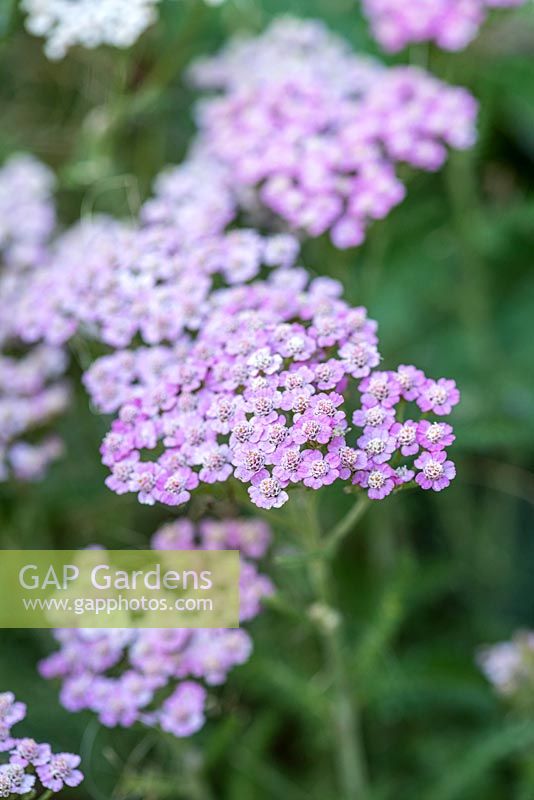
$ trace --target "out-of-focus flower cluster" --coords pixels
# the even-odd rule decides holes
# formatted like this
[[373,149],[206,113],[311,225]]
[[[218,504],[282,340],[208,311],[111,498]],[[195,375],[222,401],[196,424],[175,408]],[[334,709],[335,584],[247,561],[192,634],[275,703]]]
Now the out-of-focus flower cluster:
[[231,186],[231,177],[226,169],[217,162],[193,151],[189,157],[180,166],[170,167],[163,171],[155,181],[155,196],[147,201],[141,210],[141,222],[152,229],[156,229],[163,233],[172,229],[175,236],[175,247],[179,244],[183,246],[193,243],[205,237],[220,235],[233,220],[236,214],[236,202]]
[[[214,686],[222,684],[232,668],[247,661],[253,648],[251,640],[245,629],[160,629],[58,630],[55,634],[61,649],[41,663],[41,673],[47,678],[62,679],[61,702],[70,711],[88,709],[97,713],[102,724],[109,726],[130,726],[138,721],[161,728],[179,737],[192,735],[203,726],[208,695],[205,685]],[[240,618],[243,623],[260,613],[262,599],[273,592],[270,580],[259,573],[255,562],[265,554],[270,540],[270,529],[260,520],[204,520],[196,530],[189,520],[178,520],[163,527],[155,534],[152,545],[157,550],[237,549],[241,551],[240,596]]]
[[55,225],[55,209],[52,197],[55,181],[54,175],[46,166],[30,155],[19,154],[11,157],[0,170],[0,251],[5,265],[11,267],[28,267],[36,264],[43,258],[46,244],[52,233]]
[[[299,484],[316,489],[340,479],[365,489],[372,499],[382,499],[397,487],[414,479],[424,489],[442,490],[456,473],[444,450],[454,439],[451,426],[442,420],[460,399],[454,380],[431,380],[413,366],[401,366],[395,371],[379,371],[380,356],[377,347],[376,323],[368,318],[364,308],[352,308],[341,299],[341,284],[326,278],[310,281],[306,272],[296,267],[279,267],[266,280],[214,291],[196,336],[183,346],[181,358],[153,373],[143,352],[141,369],[135,356],[120,353],[116,358],[130,359],[131,372],[136,381],[103,443],[103,460],[112,470],[106,484],[118,493],[136,492],[141,503],[184,504],[200,483],[224,482],[233,475],[247,485],[252,502],[263,508],[279,507],[287,501],[289,487]],[[118,393],[113,373],[118,361],[104,363],[96,382],[94,369],[90,381],[106,401]],[[348,411],[357,388],[359,401],[350,429]],[[152,451],[157,454],[152,461],[142,459]],[[111,378],[108,392],[104,381],[106,374]]]
[[519,632],[511,641],[500,642],[482,649],[478,655],[478,663],[483,673],[499,693],[505,695],[513,695],[525,688],[531,696],[534,683],[534,632]]
[[57,793],[65,787],[76,787],[83,781],[83,775],[78,768],[81,758],[73,753],[53,753],[50,744],[38,743],[30,738],[18,738],[13,735],[12,728],[26,717],[26,704],[16,701],[13,692],[0,692],[0,752],[9,758],[7,762],[0,764],[0,798],[14,798],[37,790]]
[[[375,404],[389,409],[381,421],[353,421],[360,431],[348,445],[347,379],[380,380],[372,371],[379,366],[374,322],[351,327],[363,310],[349,309],[340,298],[340,287],[328,281],[312,282],[297,267],[298,243],[289,233],[262,236],[253,229],[230,228],[244,209],[256,220],[269,207],[291,227],[314,237],[329,229],[338,247],[360,244],[369,221],[386,215],[405,193],[394,169],[401,160],[425,169],[436,169],[447,156],[447,145],[465,147],[473,141],[476,104],[466,91],[445,86],[421,70],[390,69],[358,56],[319,22],[281,18],[258,38],[232,43],[220,56],[197,63],[192,72],[197,84],[223,90],[221,95],[201,103],[200,132],[186,161],[158,177],[155,193],[131,225],[103,216],[83,220],[42,247],[54,220],[39,225],[41,254],[29,268],[13,271],[0,284],[0,300],[12,310],[0,326],[2,341],[62,347],[77,334],[104,343],[117,351],[98,360],[87,372],[84,380],[98,409],[110,414],[122,409],[102,452],[113,473],[108,483],[115,491],[138,491],[143,502],[183,503],[198,482],[212,483],[234,474],[250,486],[250,495],[258,505],[278,505],[285,501],[289,484],[301,482],[314,487],[348,478],[377,498],[414,477],[424,488],[443,489],[455,472],[442,449],[453,437],[445,423],[432,430],[437,446],[424,439],[424,420],[416,421],[418,444],[390,444],[402,420],[395,412],[400,401],[417,402],[421,412],[447,408],[458,399],[453,383],[421,380],[409,395],[400,391],[389,405],[378,399]],[[301,388],[310,400],[305,407],[292,406],[292,393]],[[263,392],[270,397],[270,411],[257,411],[254,400]],[[143,450],[164,449],[156,463],[143,461]],[[34,179],[35,194],[47,202],[45,182]],[[412,436],[410,425],[403,423],[402,437]],[[237,423],[246,425],[248,432],[234,432]],[[211,408],[229,402],[229,411]],[[8,229],[24,228],[23,220]],[[2,237],[12,248],[11,234]],[[418,456],[412,464],[401,459]],[[333,330],[323,336],[322,325]]]
[[64,411],[68,404],[69,392],[65,383],[57,380],[63,373],[66,366],[65,354],[61,350],[43,345],[36,347],[25,356],[17,359],[0,355],[0,480],[4,480],[11,471],[20,480],[35,480],[41,478],[49,463],[62,454],[61,441],[52,435],[34,443],[20,440],[21,436],[47,424],[49,420]]
[[45,53],[49,58],[54,60],[63,58],[70,47],[78,45],[88,48],[94,48],[104,44],[122,48],[130,47],[139,37],[157,18],[156,9],[159,0],[22,0],[22,8],[27,14],[26,27],[33,35],[46,37]]
[[190,71],[193,82],[200,88],[219,90],[219,94],[198,104],[199,146],[228,168],[241,203],[253,208],[259,201],[292,229],[314,237],[329,231],[334,244],[341,248],[361,245],[369,222],[383,218],[405,197],[405,186],[396,173],[399,163],[430,171],[438,169],[446,160],[448,147],[463,149],[474,143],[477,104],[467,90],[446,85],[422,70],[409,67],[387,68],[367,58],[356,56],[344,41],[330,32],[321,22],[284,17],[277,20],[259,37],[232,41],[218,56],[197,62]]
[[[67,362],[64,352],[56,347],[38,345],[30,349],[21,346],[20,338],[13,332],[17,306],[25,293],[23,288],[31,284],[36,272],[46,260],[48,241],[55,226],[55,211],[51,193],[54,185],[52,173],[41,163],[29,156],[19,155],[11,158],[0,171],[0,304],[3,310],[0,325],[0,482],[12,473],[20,479],[33,480],[41,477],[48,463],[58,457],[62,446],[55,436],[29,442],[20,438],[46,425],[49,420],[65,409],[68,401],[67,386],[60,380],[65,370]],[[36,308],[40,300],[35,298]]]
[[[291,236],[280,234],[264,238],[252,230],[239,229],[220,236],[200,241],[176,260],[177,270],[149,292],[138,291],[136,302],[129,304],[128,298],[116,299],[115,308],[122,304],[123,314],[111,314],[105,308],[102,319],[107,323],[101,332],[107,343],[128,344],[135,333],[139,333],[144,341],[153,345],[132,350],[116,350],[114,354],[97,359],[84,375],[84,381],[95,405],[102,411],[108,413],[115,412],[122,404],[131,399],[140,388],[166,379],[188,354],[192,335],[199,330],[212,309],[212,298],[216,285],[239,285],[273,269],[293,267],[298,253],[298,243]],[[154,263],[165,269],[165,260],[154,258]],[[93,315],[98,308],[96,296],[91,311]],[[116,270],[113,277],[120,276],[120,271]],[[104,304],[108,298],[103,295]]]
[[363,9],[370,21],[374,37],[386,51],[394,53],[413,43],[432,42],[444,50],[459,51],[466,47],[477,35],[489,12],[495,8],[517,7],[523,4],[526,0],[421,0],[414,2],[403,0],[362,0]]
[[[234,230],[224,235],[206,238],[187,244],[181,239],[179,226],[130,228],[106,217],[82,223],[61,237],[50,263],[34,275],[20,294],[12,324],[13,333],[27,341],[45,340],[53,345],[67,342],[78,330],[89,338],[101,341],[113,347],[125,347],[138,335],[148,345],[177,341],[184,329],[196,329],[211,292],[218,281],[233,285],[254,278],[271,252],[274,260],[276,243],[289,241],[289,237],[273,237],[265,240],[252,230]],[[286,256],[280,244],[281,258]],[[84,254],[80,265],[80,253]]]
[[137,334],[149,344],[175,340],[190,320],[192,325],[211,289],[215,274],[221,274],[228,283],[235,283],[254,272],[254,264],[244,263],[244,258],[251,258],[247,242],[252,233],[236,231],[221,239],[222,233],[234,216],[234,202],[226,178],[217,164],[193,158],[182,166],[163,172],[156,182],[156,194],[142,207],[140,223],[130,225],[102,215],[83,220],[57,238],[50,250],[49,257],[20,284],[10,301],[14,312],[8,321],[10,334],[27,342],[44,340],[53,345],[64,344],[77,332],[115,347],[127,346]]

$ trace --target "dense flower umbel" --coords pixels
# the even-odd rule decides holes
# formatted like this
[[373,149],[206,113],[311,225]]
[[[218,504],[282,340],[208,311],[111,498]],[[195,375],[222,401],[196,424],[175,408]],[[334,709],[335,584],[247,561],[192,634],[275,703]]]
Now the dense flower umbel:
[[94,48],[102,44],[123,48],[130,47],[156,18],[156,6],[160,0],[73,0],[22,0],[22,8],[27,14],[26,27],[33,35],[46,37],[45,54],[51,59],[62,59],[70,47],[78,44],[87,48]]
[[426,0],[419,2],[411,2],[404,0],[362,0],[363,9],[371,23],[373,35],[387,52],[397,52],[409,44],[425,42],[432,42],[443,49],[451,51],[462,50],[476,37],[490,10],[494,8],[516,7],[522,5],[526,0]]
[[[193,322],[216,275],[231,283],[238,282],[247,269],[254,276],[254,268],[259,256],[259,237],[251,232],[236,233],[223,241],[222,234],[236,213],[226,171],[212,161],[192,155],[183,165],[165,170],[157,179],[155,195],[143,206],[138,223],[129,225],[105,216],[84,219],[55,239],[48,256],[32,272],[20,278],[7,297],[7,284],[0,293],[14,311],[8,320],[2,320],[5,335],[16,336],[29,343],[43,339],[52,344],[62,344],[78,332],[116,347],[127,345],[138,332],[149,343],[166,340],[173,341],[190,318]],[[19,219],[19,228],[25,223]]]
[[1,692],[0,697],[0,751],[8,761],[0,765],[0,798],[14,798],[21,795],[26,795],[33,790],[59,792],[64,786],[73,787],[77,786],[83,781],[83,776],[79,768],[80,756],[69,753],[53,753],[49,744],[40,744],[29,738],[18,738],[12,735],[12,727],[26,717],[26,705],[16,701],[12,692]]
[[[267,280],[212,293],[211,308],[197,334],[174,363],[166,363],[151,376],[148,368],[132,387],[130,400],[123,404],[102,446],[103,461],[112,470],[107,485],[118,493],[136,492],[142,503],[184,504],[200,483],[224,482],[232,475],[246,484],[252,502],[265,509],[285,504],[291,487],[300,484],[315,489],[342,479],[364,488],[372,499],[381,499],[413,477],[423,489],[442,490],[454,476],[454,465],[446,459],[444,446],[453,440],[452,429],[442,419],[460,399],[454,380],[431,380],[413,366],[400,366],[397,371],[378,371],[377,326],[361,307],[352,309],[341,298],[341,285],[321,277],[310,282],[304,269],[276,269]],[[349,382],[359,389],[361,406],[349,417]],[[415,418],[418,409],[436,416],[435,421]],[[109,397],[117,396],[116,383],[112,377]],[[102,379],[98,385],[100,397],[106,395]],[[159,453],[151,461],[150,450]]]
[[447,146],[463,149],[474,144],[477,103],[466,90],[448,86],[423,71],[406,67],[386,68],[376,62],[354,55],[343,41],[331,33],[319,22],[280,18],[260,37],[233,42],[217,57],[196,63],[191,71],[193,81],[200,87],[220,90],[220,95],[199,103],[200,146],[229,169],[236,189],[241,188],[240,202],[254,206],[259,200],[293,229],[314,237],[329,231],[335,245],[342,248],[362,244],[368,222],[385,217],[405,196],[405,188],[395,172],[400,162],[425,170],[437,170],[447,158]]
[[[232,208],[225,203],[181,202],[158,194],[143,210],[144,224],[136,229],[107,218],[94,219],[82,223],[61,237],[49,262],[35,274],[21,293],[12,324],[15,333],[28,341],[43,339],[54,344],[64,343],[78,331],[116,347],[125,347],[138,335],[148,344],[177,341],[185,329],[195,330],[204,312],[204,307],[215,283],[238,284],[256,277],[263,266],[292,265],[297,253],[297,243],[289,236],[262,237],[253,230],[234,230],[224,234],[222,230],[228,221]],[[189,237],[174,220],[174,213],[184,220],[189,214],[197,221],[188,227]],[[172,195],[171,184],[179,192],[178,172],[165,181],[167,193]],[[217,194],[217,185],[211,189]]]
[[[201,728],[205,720],[206,689],[201,681],[210,686],[222,684],[231,669],[249,658],[252,648],[250,636],[241,629],[163,629],[59,630],[55,633],[61,649],[41,663],[41,673],[48,678],[62,679],[61,702],[70,711],[89,709],[97,713],[101,722],[108,726],[129,726],[138,721],[157,726],[177,736],[189,736]],[[237,549],[241,550],[240,617],[242,622],[255,617],[261,609],[262,599],[273,591],[271,582],[258,572],[255,561],[264,555],[270,539],[270,529],[260,520],[205,520],[196,531],[189,520],[179,520],[162,527],[153,538],[153,548],[162,550],[219,549]]]
[[[157,179],[155,196],[143,206],[139,225],[128,225],[103,216],[82,221],[45,248],[54,214],[48,193],[48,172],[36,161],[20,159],[0,172],[0,208],[5,194],[6,211],[0,241],[18,267],[6,266],[0,278],[0,303],[11,310],[0,320],[0,345],[31,344],[44,340],[57,350],[79,332],[115,347],[127,346],[138,335],[148,344],[171,341],[177,358],[184,330],[196,330],[214,283],[232,285],[257,277],[261,270],[294,263],[298,248],[292,237],[280,235],[265,238],[251,230],[224,232],[235,213],[234,200],[224,168],[194,154],[184,165],[166,171]],[[13,389],[11,379],[15,366],[10,359],[0,363],[0,416],[8,421],[0,437],[0,461],[5,460],[7,444],[26,429],[25,418],[40,412],[43,419],[49,411],[40,394],[29,408],[29,399],[19,404],[19,394]],[[52,458],[52,444],[40,449],[22,443],[14,453],[18,473],[40,474],[47,458]],[[10,208],[7,199],[13,191],[19,199],[20,213],[27,213],[34,221],[24,239],[16,239],[26,222]],[[63,388],[48,389],[51,401],[57,401]],[[114,410],[117,406],[103,397],[103,410]],[[9,367],[9,380],[2,381],[3,367]],[[118,384],[125,377],[117,374]]]

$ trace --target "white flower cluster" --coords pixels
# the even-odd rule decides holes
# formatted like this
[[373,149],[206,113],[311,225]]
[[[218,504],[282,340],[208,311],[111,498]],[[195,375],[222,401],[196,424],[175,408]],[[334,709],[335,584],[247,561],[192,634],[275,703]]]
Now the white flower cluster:
[[157,16],[155,7],[159,0],[22,0],[22,9],[27,12],[26,28],[34,35],[47,37],[45,52],[49,59],[57,60],[63,58],[70,46],[79,45],[88,48],[94,48],[102,44],[125,48],[131,46],[139,37],[146,28],[156,20]]
[[518,631],[510,641],[499,642],[484,648],[478,654],[477,661],[482,671],[499,694],[506,695],[512,695],[523,688],[530,693],[534,676],[534,631]]

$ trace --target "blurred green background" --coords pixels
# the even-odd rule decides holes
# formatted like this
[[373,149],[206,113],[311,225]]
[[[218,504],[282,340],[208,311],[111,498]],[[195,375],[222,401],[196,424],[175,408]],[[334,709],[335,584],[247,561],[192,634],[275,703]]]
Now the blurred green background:
[[[425,64],[437,75],[470,88],[482,104],[479,143],[470,153],[454,155],[441,173],[408,175],[408,199],[383,222],[375,224],[364,247],[341,254],[324,239],[304,244],[304,261],[310,269],[342,279],[351,302],[364,303],[379,322],[385,367],[414,362],[433,376],[455,377],[464,397],[455,412],[457,480],[444,494],[404,493],[372,507],[355,535],[346,540],[335,566],[339,608],[345,613],[351,690],[360,703],[373,800],[531,800],[534,796],[534,715],[531,709],[507,709],[480,675],[473,660],[478,647],[534,625],[534,88],[534,6],[526,8],[496,15],[469,49],[457,56],[420,48],[395,59]],[[0,632],[0,688],[11,689],[30,705],[26,733],[82,753],[87,781],[72,797],[207,800],[333,800],[337,795],[327,724],[329,686],[308,612],[311,594],[301,568],[282,557],[296,545],[279,530],[270,569],[280,589],[280,599],[252,625],[255,654],[214,697],[210,723],[189,742],[136,729],[106,731],[88,714],[70,715],[58,705],[57,687],[38,678],[34,663],[53,646],[48,632]],[[278,12],[322,18],[364,52],[377,52],[355,2],[345,0],[228,0],[220,9],[209,8],[200,0],[162,0],[160,21],[130,50],[71,51],[62,63],[46,61],[40,40],[26,35],[15,1],[0,0],[0,162],[13,151],[28,150],[52,166],[59,175],[58,203],[64,225],[92,211],[134,215],[159,169],[184,157],[193,129],[191,91],[184,85],[183,70],[193,57],[216,50],[237,29],[259,31]],[[82,547],[94,541],[116,547],[143,546],[169,510],[143,508],[133,499],[113,495],[105,489],[97,450],[108,421],[93,414],[80,387],[71,410],[59,425],[68,453],[40,485],[0,485],[1,547]],[[341,517],[351,502],[339,489],[324,492],[321,511],[325,528]],[[196,515],[218,509],[209,499],[191,509]],[[72,375],[78,385],[83,362],[74,352]]]

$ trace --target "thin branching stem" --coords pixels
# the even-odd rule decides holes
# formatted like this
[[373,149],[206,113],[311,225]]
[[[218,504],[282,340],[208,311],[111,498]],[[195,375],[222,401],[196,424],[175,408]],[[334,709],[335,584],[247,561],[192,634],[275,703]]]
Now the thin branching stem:
[[361,494],[348,512],[332,530],[326,538],[325,545],[325,552],[327,556],[331,558],[335,556],[343,540],[357,525],[367,510],[371,502],[365,494]]

